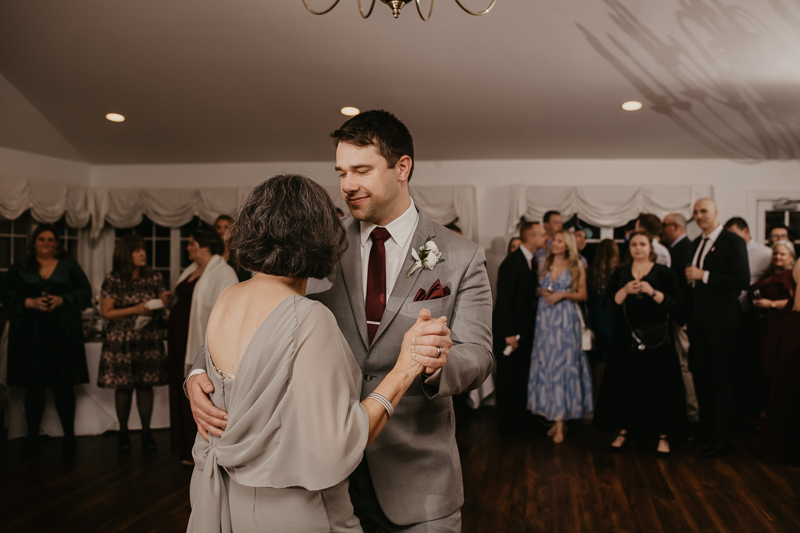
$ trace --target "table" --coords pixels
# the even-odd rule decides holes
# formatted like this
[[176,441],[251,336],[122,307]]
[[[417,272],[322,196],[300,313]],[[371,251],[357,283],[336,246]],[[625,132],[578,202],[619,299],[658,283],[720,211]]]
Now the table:
[[[119,429],[115,408],[114,389],[104,389],[96,386],[102,343],[87,343],[85,347],[90,380],[88,384],[75,386],[76,400],[76,408],[75,429],[76,435],[99,435],[106,431]],[[24,389],[9,387],[7,392],[8,398],[8,439],[27,436],[24,406]],[[151,424],[151,428],[165,428],[170,426],[168,386],[154,387],[154,406]],[[39,433],[55,437],[64,435],[55,409],[52,390],[47,388],[47,404]],[[129,430],[141,429],[137,406],[134,398],[129,421]],[[5,384],[5,374],[0,377],[0,383]]]

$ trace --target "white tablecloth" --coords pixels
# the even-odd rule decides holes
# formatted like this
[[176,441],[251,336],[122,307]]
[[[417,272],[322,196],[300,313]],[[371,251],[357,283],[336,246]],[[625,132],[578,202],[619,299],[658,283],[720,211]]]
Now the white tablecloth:
[[[115,390],[96,387],[102,343],[87,343],[86,352],[90,383],[75,387],[76,399],[76,409],[75,430],[77,435],[99,435],[106,431],[119,429],[114,402]],[[27,436],[24,408],[24,390],[12,386],[8,390],[8,439]],[[151,428],[162,428],[169,427],[169,402],[167,385],[154,388],[154,408],[151,423]],[[48,388],[46,407],[40,433],[52,436],[63,436],[62,430],[53,401],[52,391]],[[135,397],[129,420],[129,428],[133,430],[141,428]]]

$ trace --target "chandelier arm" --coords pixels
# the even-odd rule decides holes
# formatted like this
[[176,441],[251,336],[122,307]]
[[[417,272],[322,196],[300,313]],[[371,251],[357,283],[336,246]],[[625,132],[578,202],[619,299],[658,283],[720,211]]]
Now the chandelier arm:
[[302,0],[303,3],[306,9],[311,13],[317,15],[323,15],[329,12],[336,7],[340,1],[341,0],[335,0],[335,2],[327,9],[323,11],[315,11],[310,8],[306,2],[306,0]]
[[432,14],[433,9],[435,0],[431,0],[431,3],[428,15],[425,17],[422,12],[420,1],[421,0],[416,0],[416,5],[419,15],[422,20],[427,22],[430,18]]
[[372,0],[372,3],[366,15],[364,13],[363,9],[361,5],[361,0],[358,0],[358,7],[361,15],[364,19],[368,18],[371,14],[374,8],[375,4],[375,0]]
[[487,8],[482,11],[478,12],[474,12],[465,7],[459,0],[455,0],[459,7],[466,12],[471,15],[478,16],[483,15],[487,13],[495,6],[496,0],[492,0],[491,4]]

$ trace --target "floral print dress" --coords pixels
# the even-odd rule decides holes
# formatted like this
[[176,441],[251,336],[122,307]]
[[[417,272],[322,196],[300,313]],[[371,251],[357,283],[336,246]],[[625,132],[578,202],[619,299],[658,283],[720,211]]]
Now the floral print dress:
[[[168,381],[167,359],[163,339],[163,329],[159,327],[157,320],[153,320],[141,329],[134,328],[138,315],[129,315],[120,320],[107,322],[98,377],[98,387],[128,389],[166,385]],[[161,274],[156,272],[151,277],[125,280],[115,273],[108,274],[102,286],[102,299],[115,299],[115,309],[131,307],[158,297],[165,290]]]

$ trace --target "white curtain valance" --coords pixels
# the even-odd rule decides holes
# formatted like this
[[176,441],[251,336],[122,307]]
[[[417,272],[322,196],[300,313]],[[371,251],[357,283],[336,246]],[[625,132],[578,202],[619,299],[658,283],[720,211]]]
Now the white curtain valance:
[[[444,226],[458,219],[456,223],[461,229],[464,236],[477,243],[478,233],[477,200],[475,187],[470,185],[462,186],[410,186],[410,194],[417,206],[434,221]],[[339,187],[331,186],[325,188],[333,199],[335,205],[341,209],[344,213],[348,213],[348,208],[343,199]]]
[[9,220],[16,219],[30,208],[32,217],[37,221],[43,223],[53,223],[65,217],[68,225],[75,228],[81,228],[87,225],[91,218],[93,203],[93,196],[90,189],[83,187],[76,187],[9,177],[0,177],[0,215]]
[[135,226],[141,222],[143,214],[158,225],[173,228],[177,228],[188,223],[195,215],[211,225],[220,214],[234,215],[251,188],[222,188],[214,189],[92,189],[95,200],[94,222],[92,229],[92,238],[96,240],[105,222],[115,227],[122,228]]
[[542,221],[544,214],[550,210],[559,211],[566,220],[577,214],[581,220],[598,227],[618,227],[623,226],[643,213],[652,213],[661,218],[670,213],[678,213],[690,220],[694,203],[699,199],[706,197],[713,198],[713,187],[709,185],[640,186],[513,186],[510,191],[509,214],[507,229],[507,235],[515,235],[521,216],[530,221]]

